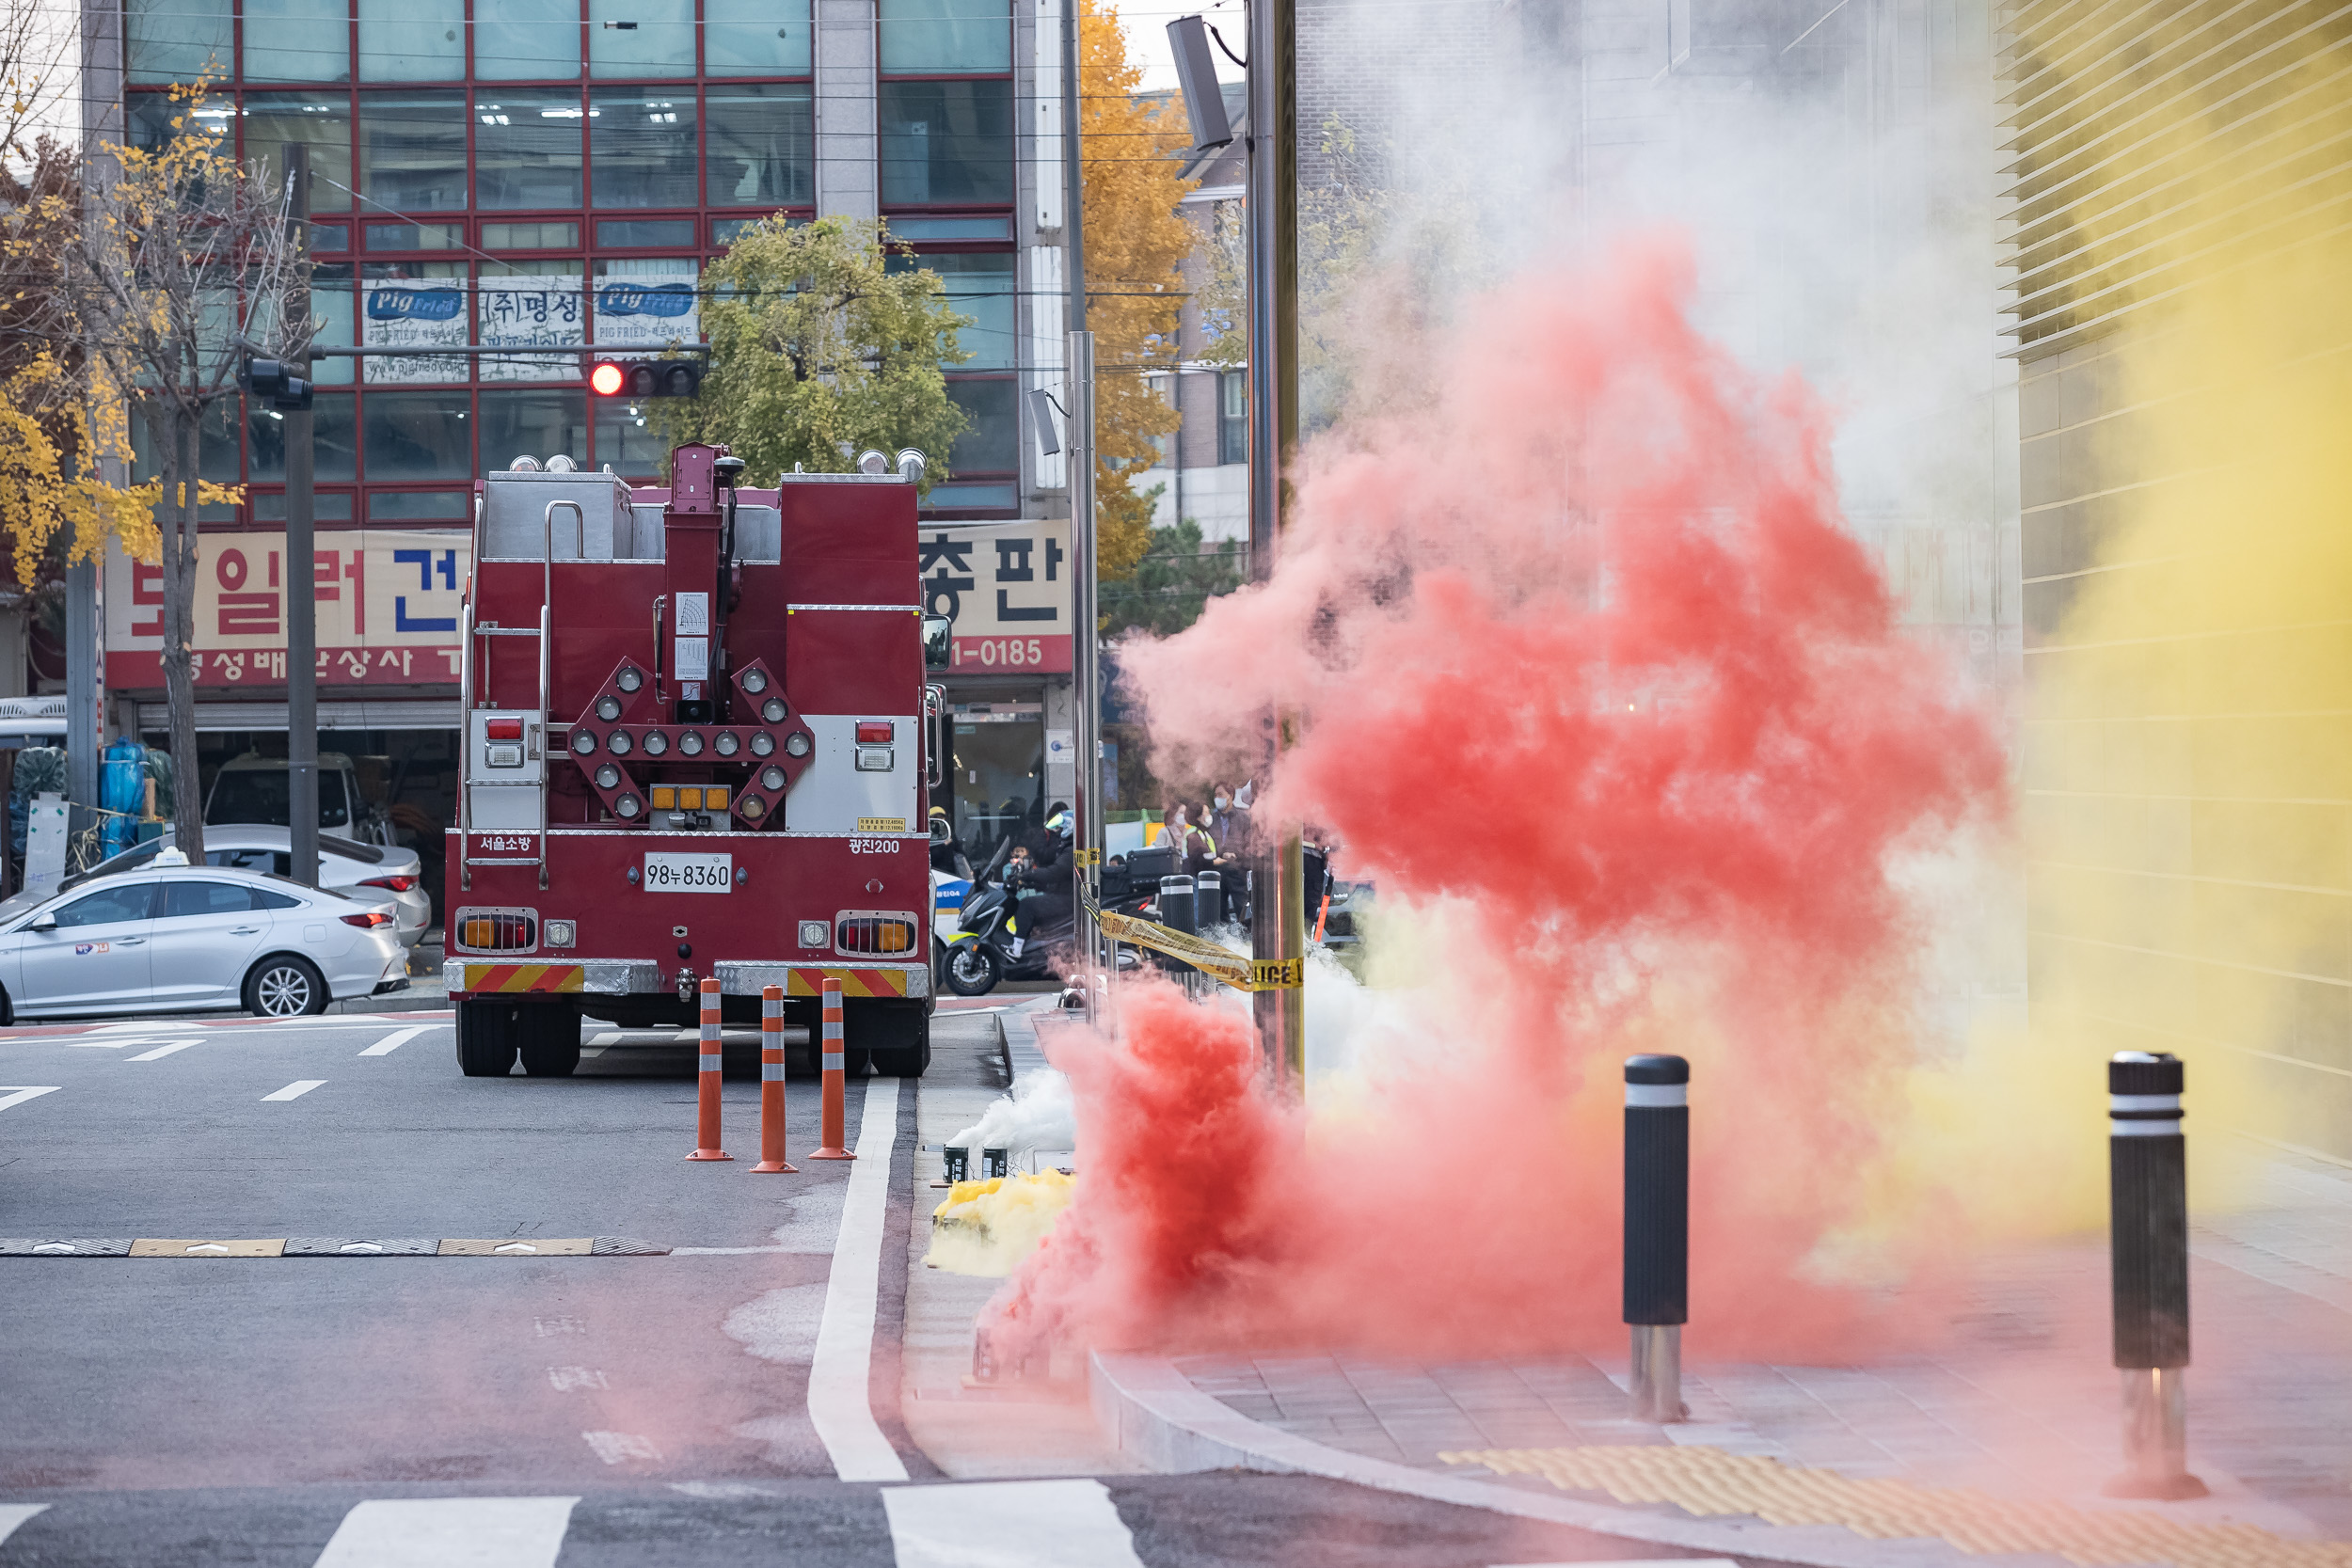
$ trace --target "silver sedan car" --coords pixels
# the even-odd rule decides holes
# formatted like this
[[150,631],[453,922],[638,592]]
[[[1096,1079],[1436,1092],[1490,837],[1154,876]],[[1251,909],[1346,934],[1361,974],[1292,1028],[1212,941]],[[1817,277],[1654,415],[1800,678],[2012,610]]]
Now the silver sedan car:
[[0,924],[0,1024],[27,1018],[135,1014],[240,1008],[272,1018],[322,1012],[330,1002],[405,988],[408,953],[396,935],[396,916],[389,897],[360,899],[260,873],[183,864],[152,866],[83,883]]
[[[416,850],[363,844],[325,832],[319,835],[320,883],[365,901],[388,895],[394,905],[397,935],[404,943],[414,948],[431,924],[431,908]],[[209,865],[285,875],[291,871],[290,830],[281,824],[209,824],[204,828],[205,860]],[[132,847],[61,882],[56,891],[63,893],[95,879],[148,867],[170,839],[163,838]],[[17,894],[0,904],[0,924],[42,899],[42,894]]]

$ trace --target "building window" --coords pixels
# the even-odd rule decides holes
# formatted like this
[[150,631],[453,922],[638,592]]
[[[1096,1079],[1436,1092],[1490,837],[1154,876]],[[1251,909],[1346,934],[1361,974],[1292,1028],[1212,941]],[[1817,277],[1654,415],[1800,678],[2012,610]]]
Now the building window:
[[669,456],[667,444],[648,429],[644,406],[616,399],[598,399],[594,401],[595,438],[595,461],[599,465],[610,465],[616,474],[642,482],[655,480]]
[[[357,440],[354,426],[355,400],[350,393],[314,393],[312,412],[314,479],[319,482],[350,482],[357,479]],[[285,479],[283,417],[277,410],[249,409],[246,418],[248,478],[256,483],[281,483]]]
[[993,473],[1014,473],[1018,468],[1017,384],[1012,378],[949,376],[946,386],[950,398],[965,411],[969,423],[956,439],[948,458],[950,472],[957,478]]
[[271,176],[281,176],[287,166],[287,148],[298,143],[309,146],[310,165],[309,201],[312,213],[341,212],[350,207],[351,120],[349,100],[345,94],[247,94],[241,104],[245,161],[262,161]]
[[1009,8],[1004,0],[881,0],[878,16],[880,70],[884,73],[934,74],[967,72],[1005,72],[1010,71],[1011,32]]
[[477,93],[474,102],[474,205],[488,210],[578,209],[583,205],[581,145],[583,111],[579,88],[557,89],[498,89]]
[[581,71],[580,11],[576,0],[499,0],[478,7],[474,26],[474,78],[483,81],[540,81],[578,79]]
[[[588,31],[590,73],[600,78],[690,77],[695,73],[694,0],[592,0]],[[614,23],[632,24],[627,27],[610,25]]]
[[705,0],[705,74],[710,76],[747,75],[804,75],[811,71],[811,28],[807,5],[780,6],[766,0]]
[[349,13],[344,0],[245,0],[242,72],[245,82],[326,83],[350,80]]
[[1219,373],[1218,463],[1230,465],[1248,462],[1248,423],[1247,381],[1246,372],[1227,372]]
[[1014,180],[1011,80],[1006,78],[954,81],[925,80],[883,81],[879,86],[882,201],[886,205],[967,204],[1006,205],[1013,200]]
[[469,522],[472,517],[471,491],[465,489],[374,491],[367,499],[367,519],[373,524],[404,524],[443,522],[457,523]]
[[971,321],[957,331],[957,345],[972,356],[950,371],[1011,370],[1014,366],[1015,341],[1014,309],[1014,259],[1009,253],[890,255],[885,262],[887,272],[901,273],[923,268],[941,276],[949,307]]
[[134,83],[193,82],[209,71],[216,78],[227,77],[232,67],[232,13],[230,0],[128,0],[125,14],[128,79]]
[[126,105],[126,133],[131,146],[143,150],[159,150],[172,141],[186,135],[224,137],[230,128],[232,111],[225,103],[214,102],[194,112],[167,95],[148,93],[131,97]]
[[487,468],[504,470],[517,455],[530,455],[543,463],[550,455],[563,453],[584,465],[588,460],[586,395],[583,389],[485,390],[480,395],[482,464]]
[[360,99],[359,137],[359,183],[362,194],[381,208],[408,212],[462,211],[467,205],[467,127],[464,97],[451,94],[363,94]]
[[470,479],[475,472],[469,422],[465,414],[468,392],[458,389],[448,391],[397,392],[372,390],[362,404],[363,449],[366,478],[373,483]]
[[463,0],[358,0],[359,76],[363,82],[439,82],[464,79],[465,24]]
[[691,206],[695,203],[697,153],[696,102],[691,84],[674,90],[657,89],[593,94],[590,110],[593,204],[596,209]]
[[[311,277],[310,308],[313,318],[324,322],[314,341],[315,344],[348,347],[355,345],[354,327],[355,323],[353,270],[349,264],[314,265]],[[316,386],[347,385],[355,379],[356,360],[347,356],[313,357],[310,378]]]
[[714,85],[707,91],[707,202],[712,207],[777,207],[807,205],[813,200],[813,124],[810,88],[802,85]]
[[599,220],[596,226],[597,248],[685,248],[694,245],[696,226],[691,218]]

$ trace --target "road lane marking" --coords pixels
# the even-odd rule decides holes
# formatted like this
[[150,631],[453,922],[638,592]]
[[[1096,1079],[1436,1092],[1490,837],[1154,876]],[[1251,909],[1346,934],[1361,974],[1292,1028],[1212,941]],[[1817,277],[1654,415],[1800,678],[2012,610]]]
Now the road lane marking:
[[200,1042],[194,1039],[182,1039],[168,1042],[128,1059],[133,1062],[143,1062],[158,1060],[189,1048]]
[[56,1092],[60,1086],[15,1086],[0,1085],[0,1111],[48,1093]]
[[1518,1564],[1497,1564],[1493,1568],[1661,1568],[1661,1564],[1677,1568],[1740,1568],[1734,1560],[1719,1558],[1686,1559],[1673,1558],[1567,1562],[1557,1561]]
[[444,1025],[435,1024],[423,1024],[404,1028],[385,1037],[358,1053],[363,1057],[387,1055],[407,1041]]
[[576,1366],[557,1367],[549,1366],[547,1370],[550,1385],[558,1393],[584,1389],[603,1391],[609,1388],[607,1377],[600,1370]]
[[50,1505],[37,1503],[33,1504],[0,1504],[0,1543],[5,1543],[17,1528]]
[[577,1497],[437,1498],[363,1501],[348,1512],[313,1568],[554,1568]]
[[898,1568],[1143,1568],[1131,1536],[1104,1485],[1096,1480],[1068,1480],[939,1484],[892,1488],[882,1492]]
[[898,1079],[878,1078],[867,1080],[854,1164],[847,1185],[806,1398],[812,1421],[844,1481],[895,1481],[909,1479],[902,1461],[874,1418],[868,1389],[879,1283],[882,1240],[896,1139]]
[[639,1434],[607,1431],[584,1431],[581,1435],[601,1461],[609,1465],[620,1464],[631,1459],[658,1461],[662,1457],[660,1449],[651,1440]]
[[293,1101],[327,1082],[324,1080],[301,1080],[293,1083],[262,1098],[263,1102]]

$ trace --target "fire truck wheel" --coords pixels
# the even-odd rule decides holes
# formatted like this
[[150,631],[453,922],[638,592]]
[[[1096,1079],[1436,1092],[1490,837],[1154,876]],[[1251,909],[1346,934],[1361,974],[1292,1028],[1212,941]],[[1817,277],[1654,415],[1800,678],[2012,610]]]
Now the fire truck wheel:
[[877,1074],[905,1078],[921,1077],[930,1066],[929,1013],[920,1004],[880,1002],[850,1006],[845,1019],[848,1065],[851,1077],[860,1076],[867,1063]]
[[280,954],[263,959],[247,974],[242,992],[245,1010],[263,1017],[279,1018],[323,1013],[331,999],[319,972],[308,961],[295,956]]
[[526,1073],[534,1076],[568,1077],[575,1071],[580,1059],[580,1017],[565,1006],[542,1006],[521,1008],[517,1019],[521,1062]]
[[461,1071],[465,1076],[507,1076],[516,1062],[517,1044],[514,1005],[463,1000],[456,1005],[456,1050]]

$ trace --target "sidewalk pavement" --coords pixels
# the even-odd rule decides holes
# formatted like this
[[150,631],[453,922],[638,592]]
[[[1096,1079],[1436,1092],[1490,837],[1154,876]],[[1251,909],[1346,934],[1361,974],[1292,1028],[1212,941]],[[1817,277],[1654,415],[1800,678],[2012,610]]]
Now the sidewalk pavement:
[[[2195,1364],[2188,1375],[2190,1467],[2214,1492],[2196,1504],[2115,1504],[2098,1491],[2121,1468],[2119,1377],[2108,1363],[2105,1237],[2010,1253],[1984,1270],[1940,1351],[1869,1365],[1821,1367],[1695,1363],[1684,1372],[1689,1422],[1663,1427],[1628,1420],[1623,1359],[1572,1357],[1442,1365],[1402,1364],[1340,1354],[1180,1357],[1169,1370],[1261,1432],[1371,1464],[1611,1504],[1661,1522],[1708,1516],[1740,1523],[1743,1551],[1821,1562],[1822,1525],[1843,1525],[1883,1538],[1874,1560],[1935,1561],[1930,1542],[1893,1542],[1933,1530],[1952,1561],[1965,1549],[2041,1552],[2048,1561],[2352,1562],[2352,1169],[2263,1148],[2250,1208],[2199,1223],[2192,1238]],[[1245,1455],[1277,1462],[1306,1450],[1243,1442]],[[2169,1535],[2145,1520],[2244,1529]],[[1756,1526],[1758,1509],[1791,1527]]]

